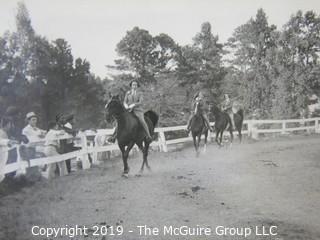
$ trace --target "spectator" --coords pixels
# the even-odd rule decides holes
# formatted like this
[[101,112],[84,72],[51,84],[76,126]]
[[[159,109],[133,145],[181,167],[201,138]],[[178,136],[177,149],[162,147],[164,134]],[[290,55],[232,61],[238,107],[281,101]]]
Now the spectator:
[[4,168],[7,162],[10,157],[10,148],[19,142],[12,140],[9,139],[10,133],[12,130],[14,125],[12,119],[9,117],[3,117],[1,121],[0,136],[0,182],[2,181],[5,175],[3,174]]
[[[58,124],[55,122],[50,122],[49,125],[49,130],[45,137],[45,152],[46,156],[54,156],[59,154],[60,148],[60,144],[59,140],[57,140],[58,137],[65,134],[63,130],[58,130]],[[61,161],[61,162],[49,164],[47,170],[47,174],[48,179],[49,179],[55,176],[56,165],[58,165],[60,176],[66,175],[66,168],[65,161]]]
[[[71,114],[66,116],[59,115],[58,114],[57,119],[60,125],[60,128],[66,132],[71,137],[75,137],[77,132],[74,128],[74,116],[75,115]],[[60,141],[61,145],[61,153],[67,153],[75,151],[81,149],[81,147],[75,147],[74,140],[71,138],[67,139],[64,139]],[[71,159],[67,159],[69,160],[66,160],[66,164],[68,173],[72,172],[71,171]]]
[[46,134],[46,131],[43,130],[37,127],[38,117],[34,112],[30,112],[26,115],[26,119],[28,123],[28,125],[22,130],[22,134],[26,136],[28,138],[29,142],[27,146],[27,153],[28,160],[33,158],[36,157],[36,153],[42,157],[43,157],[44,148],[43,147],[43,143],[40,142],[43,141]]

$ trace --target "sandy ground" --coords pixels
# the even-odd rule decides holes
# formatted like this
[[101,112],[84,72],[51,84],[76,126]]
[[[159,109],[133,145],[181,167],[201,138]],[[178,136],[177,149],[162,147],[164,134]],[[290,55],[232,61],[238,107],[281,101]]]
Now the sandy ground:
[[[152,152],[149,159],[152,170],[139,177],[135,176],[141,164],[140,154],[130,158],[131,171],[128,180],[121,177],[122,165],[119,160],[113,160],[88,170],[75,172],[68,176],[55,179],[49,182],[45,181],[39,182],[32,186],[0,199],[0,239],[12,240],[19,239],[99,239],[224,239],[311,239],[320,240],[320,136],[291,136],[293,137],[271,139],[258,142],[245,142],[241,145],[236,142],[231,148],[220,148],[210,143],[205,154],[196,159],[192,146],[174,152],[164,153]],[[31,236],[32,226],[49,227],[71,227],[77,226],[90,228],[87,236],[77,236],[73,238],[68,236],[48,237]],[[163,227],[171,225],[176,227],[187,226],[191,228],[202,227],[211,227],[211,236],[164,236]],[[232,236],[230,231],[221,237],[215,230],[217,226],[241,229],[244,228],[253,230],[249,236]],[[107,224],[110,235],[117,225],[125,228],[122,236],[92,236],[97,228],[104,230]],[[150,228],[159,228],[159,236],[140,235],[138,227],[146,224]],[[263,226],[267,235],[271,226],[276,226],[276,236],[259,236],[255,231],[256,226],[261,231]]]

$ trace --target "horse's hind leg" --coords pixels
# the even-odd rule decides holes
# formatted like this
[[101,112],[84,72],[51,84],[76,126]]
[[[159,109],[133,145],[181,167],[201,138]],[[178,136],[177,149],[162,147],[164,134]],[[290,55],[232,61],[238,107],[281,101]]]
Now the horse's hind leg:
[[242,142],[242,137],[241,128],[238,128],[238,132],[240,143]]
[[151,169],[148,163],[148,155],[149,145],[150,147],[149,143],[145,143],[144,151],[143,155],[144,161],[148,170],[151,171]]
[[149,145],[149,143],[144,142],[145,144],[144,148],[142,142],[138,144],[137,144],[140,150],[142,151],[143,155],[143,160],[141,168],[139,172],[140,174],[143,173],[144,167],[145,164],[146,166],[150,171],[151,169],[150,167],[147,160]]
[[230,146],[232,146],[233,138],[233,132],[231,127],[229,131],[230,133]]

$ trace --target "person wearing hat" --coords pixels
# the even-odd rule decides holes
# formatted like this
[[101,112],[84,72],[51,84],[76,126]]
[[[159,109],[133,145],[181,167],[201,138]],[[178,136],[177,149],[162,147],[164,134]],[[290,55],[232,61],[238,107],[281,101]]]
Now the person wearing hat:
[[193,117],[196,113],[196,107],[199,110],[205,122],[207,128],[211,131],[213,131],[213,129],[210,125],[210,123],[208,117],[206,113],[207,108],[208,108],[204,100],[204,95],[200,90],[194,97],[192,103],[192,113],[189,118],[187,125],[187,130],[189,134],[191,126],[191,121]]
[[[72,114],[66,115],[60,114],[56,116],[56,121],[58,124],[60,129],[62,129],[65,133],[69,135],[70,138],[60,140],[60,153],[62,154],[72,152],[81,149],[81,147],[76,147],[73,138],[74,137],[76,136],[77,132],[74,128],[74,115]],[[71,166],[71,159],[67,159],[66,162],[67,172],[69,173],[72,171]]]
[[[150,134],[148,126],[144,118],[144,111],[142,107],[143,101],[143,93],[138,90],[139,84],[136,80],[132,80],[129,85],[132,88],[126,94],[124,99],[124,103],[123,103],[126,109],[130,112],[134,113],[137,117],[145,131],[146,135],[146,141],[150,143],[152,140],[152,138]],[[117,125],[114,133],[108,140],[108,141],[113,142],[115,141],[117,134]]]
[[31,143],[34,142],[38,142],[43,140],[46,134],[46,131],[41,129],[37,127],[38,117],[34,112],[28,112],[26,116],[26,120],[28,123],[28,125],[22,130],[22,134],[26,136]]

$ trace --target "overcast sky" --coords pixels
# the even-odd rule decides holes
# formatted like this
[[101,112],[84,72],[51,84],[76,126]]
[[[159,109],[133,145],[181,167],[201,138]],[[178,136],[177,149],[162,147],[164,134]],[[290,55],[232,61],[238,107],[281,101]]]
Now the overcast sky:
[[[226,41],[232,34],[235,28],[245,23],[256,14],[258,8],[263,8],[268,16],[269,24],[276,24],[279,30],[288,20],[291,15],[299,10],[313,10],[320,14],[320,0],[31,0],[30,0],[24,0],[30,14],[32,25],[37,33],[51,40],[58,38],[65,38],[72,47],[74,57],[86,58],[91,64],[91,71],[101,77],[105,77],[107,73],[106,65],[113,64],[113,60],[117,58],[115,50],[116,45],[127,32],[136,26],[147,30],[154,36],[160,33],[166,33],[181,45],[191,43],[193,37],[200,29],[201,24],[207,20],[211,23],[214,34],[218,34],[221,42]],[[0,34],[7,30],[15,30],[15,18],[18,0],[0,0]]]

